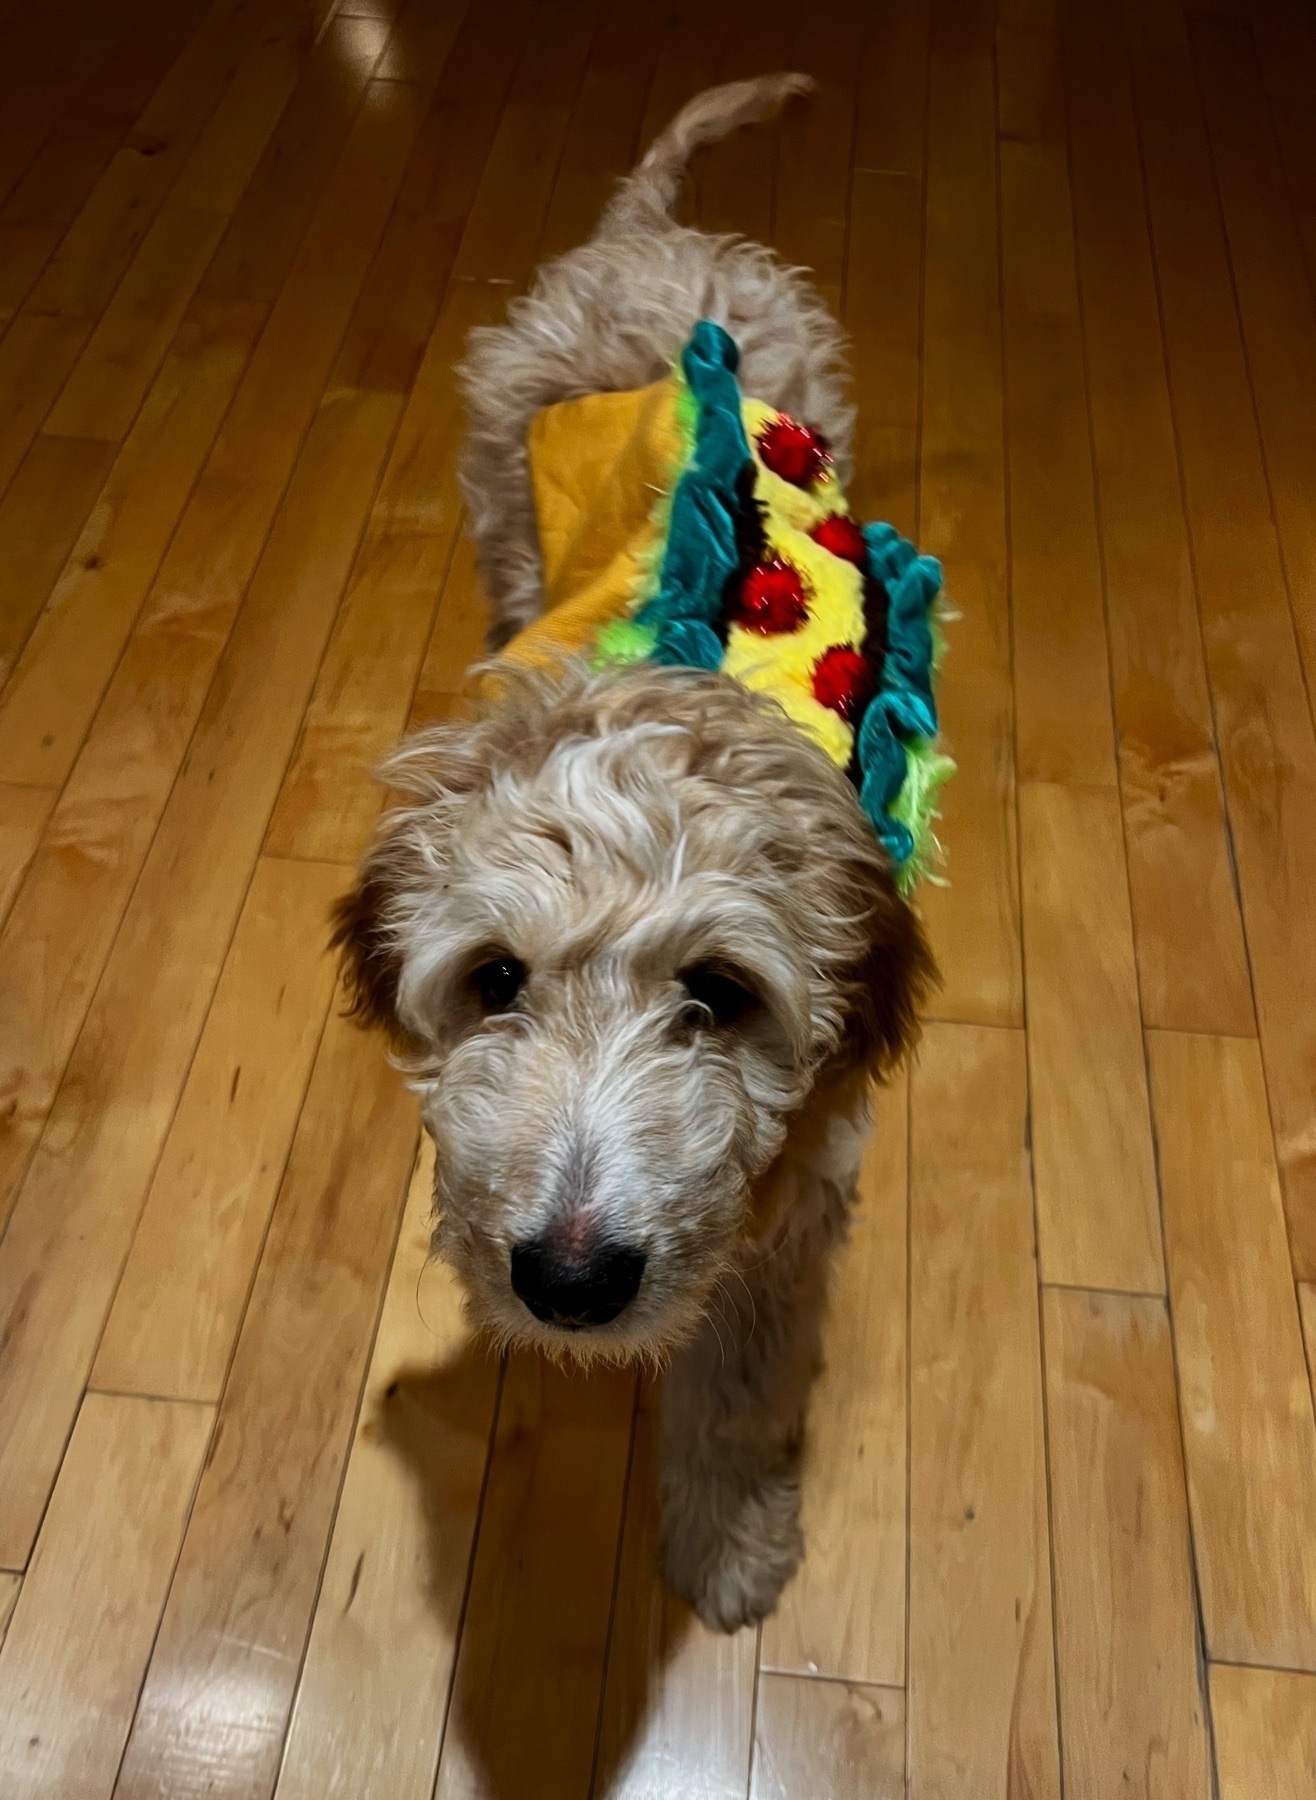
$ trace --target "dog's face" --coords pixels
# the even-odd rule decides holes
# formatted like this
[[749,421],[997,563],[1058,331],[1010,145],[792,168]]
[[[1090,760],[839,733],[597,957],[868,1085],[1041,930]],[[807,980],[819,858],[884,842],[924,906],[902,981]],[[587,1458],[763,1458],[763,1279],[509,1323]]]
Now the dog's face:
[[357,1011],[389,1027],[402,1047],[436,1145],[438,1249],[463,1275],[478,1319],[505,1340],[532,1341],[579,1357],[661,1353],[690,1330],[748,1227],[750,1189],[774,1159],[821,1071],[898,1056],[931,965],[914,917],[896,896],[877,845],[844,779],[783,717],[717,676],[644,668],[604,677],[506,678],[501,699],[477,725],[427,733],[402,748],[385,774],[413,803],[391,817],[338,916]]

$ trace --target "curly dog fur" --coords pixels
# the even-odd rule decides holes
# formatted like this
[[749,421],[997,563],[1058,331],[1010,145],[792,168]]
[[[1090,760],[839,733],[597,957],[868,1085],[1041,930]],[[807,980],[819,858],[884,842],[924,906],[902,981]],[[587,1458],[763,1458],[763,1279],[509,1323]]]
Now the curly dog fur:
[[[720,676],[644,665],[607,673],[504,674],[476,722],[423,733],[400,748],[382,774],[406,802],[387,818],[339,912],[338,933],[358,1013],[391,1033],[437,1147],[435,1248],[462,1274],[475,1318],[499,1338],[579,1359],[638,1357],[665,1365],[661,1481],[667,1579],[712,1625],[731,1630],[770,1611],[800,1557],[798,1466],[831,1252],[844,1233],[867,1131],[870,1081],[907,1050],[932,966],[924,940],[845,777],[779,710]],[[841,334],[804,278],[757,245],[678,227],[669,212],[691,151],[808,89],[806,78],[784,75],[710,91],[687,107],[620,188],[592,241],[546,267],[503,326],[474,332],[462,374],[470,419],[461,477],[500,646],[544,606],[525,435],[537,409],[590,391],[634,389],[663,375],[700,317],[716,318],[740,344],[745,390],[821,429],[844,473],[852,429]],[[639,1285],[569,1319],[539,1303],[526,1270],[595,1267],[610,1255]]]

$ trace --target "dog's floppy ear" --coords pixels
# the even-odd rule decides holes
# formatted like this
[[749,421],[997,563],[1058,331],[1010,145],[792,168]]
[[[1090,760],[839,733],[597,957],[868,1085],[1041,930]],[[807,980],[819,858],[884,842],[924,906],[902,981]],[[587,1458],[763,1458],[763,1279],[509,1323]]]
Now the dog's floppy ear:
[[348,1003],[347,1014],[367,1026],[381,1027],[392,1037],[403,1035],[397,1012],[397,992],[402,958],[384,920],[389,884],[377,856],[373,854],[365,861],[351,890],[334,903],[331,948],[337,951]]
[[900,897],[888,877],[877,896],[869,920],[869,940],[866,952],[854,973],[842,1057],[851,1068],[866,1065],[879,1074],[890,1071],[912,1047],[918,1035],[918,1008],[938,980],[936,966],[921,925],[911,907]]
[[338,951],[350,1015],[365,1025],[383,1028],[402,1047],[413,1041],[399,1014],[399,986],[403,967],[406,923],[418,897],[440,885],[451,833],[467,801],[487,785],[494,752],[491,726],[461,719],[417,734],[403,743],[378,772],[378,778],[403,805],[383,817],[376,840],[362,859],[354,886],[333,906],[331,947]]

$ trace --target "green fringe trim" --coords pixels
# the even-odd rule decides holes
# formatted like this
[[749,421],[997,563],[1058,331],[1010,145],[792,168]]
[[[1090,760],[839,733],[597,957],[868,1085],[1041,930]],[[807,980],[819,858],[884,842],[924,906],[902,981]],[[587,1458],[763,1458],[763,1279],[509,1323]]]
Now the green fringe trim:
[[605,668],[631,665],[652,658],[658,645],[657,625],[639,623],[634,616],[658,591],[667,553],[673,499],[681,473],[690,466],[695,451],[699,406],[679,367],[673,372],[675,381],[674,423],[682,445],[679,460],[670,483],[658,494],[650,515],[653,533],[628,603],[628,615],[608,622],[596,635],[590,666],[595,673]]
[[918,739],[905,743],[906,773],[900,792],[888,807],[889,814],[907,829],[913,842],[912,854],[896,868],[897,888],[907,898],[919,881],[926,879],[936,885],[945,885],[938,872],[943,856],[943,848],[935,832],[935,823],[940,817],[938,802],[941,790],[957,769],[954,760],[939,748],[939,739]]
[[638,623],[630,618],[617,618],[602,626],[596,637],[591,667],[596,672],[605,668],[625,666],[646,660],[652,655],[657,643],[657,632],[655,627]]

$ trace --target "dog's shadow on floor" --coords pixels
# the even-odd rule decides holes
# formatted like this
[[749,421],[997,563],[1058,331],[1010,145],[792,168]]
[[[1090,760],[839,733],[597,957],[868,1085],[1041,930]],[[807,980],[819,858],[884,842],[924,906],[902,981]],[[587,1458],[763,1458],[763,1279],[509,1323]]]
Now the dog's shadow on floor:
[[[659,1578],[651,1395],[646,1389],[637,1408],[635,1375],[612,1371],[588,1376],[558,1371],[534,1355],[514,1355],[503,1372],[474,1344],[440,1367],[408,1367],[394,1375],[371,1428],[409,1467],[425,1515],[429,1595],[441,1640],[459,1644],[435,1800],[603,1800],[630,1787],[623,1775],[642,1741],[682,1722],[650,1715],[669,1712],[664,1673],[698,1625],[689,1612],[664,1593]],[[646,1752],[681,1754],[679,1734],[668,1747],[649,1742]],[[484,1455],[495,1404],[498,1415],[491,1454]],[[739,1654],[732,1640],[719,1640],[719,1657]]]

